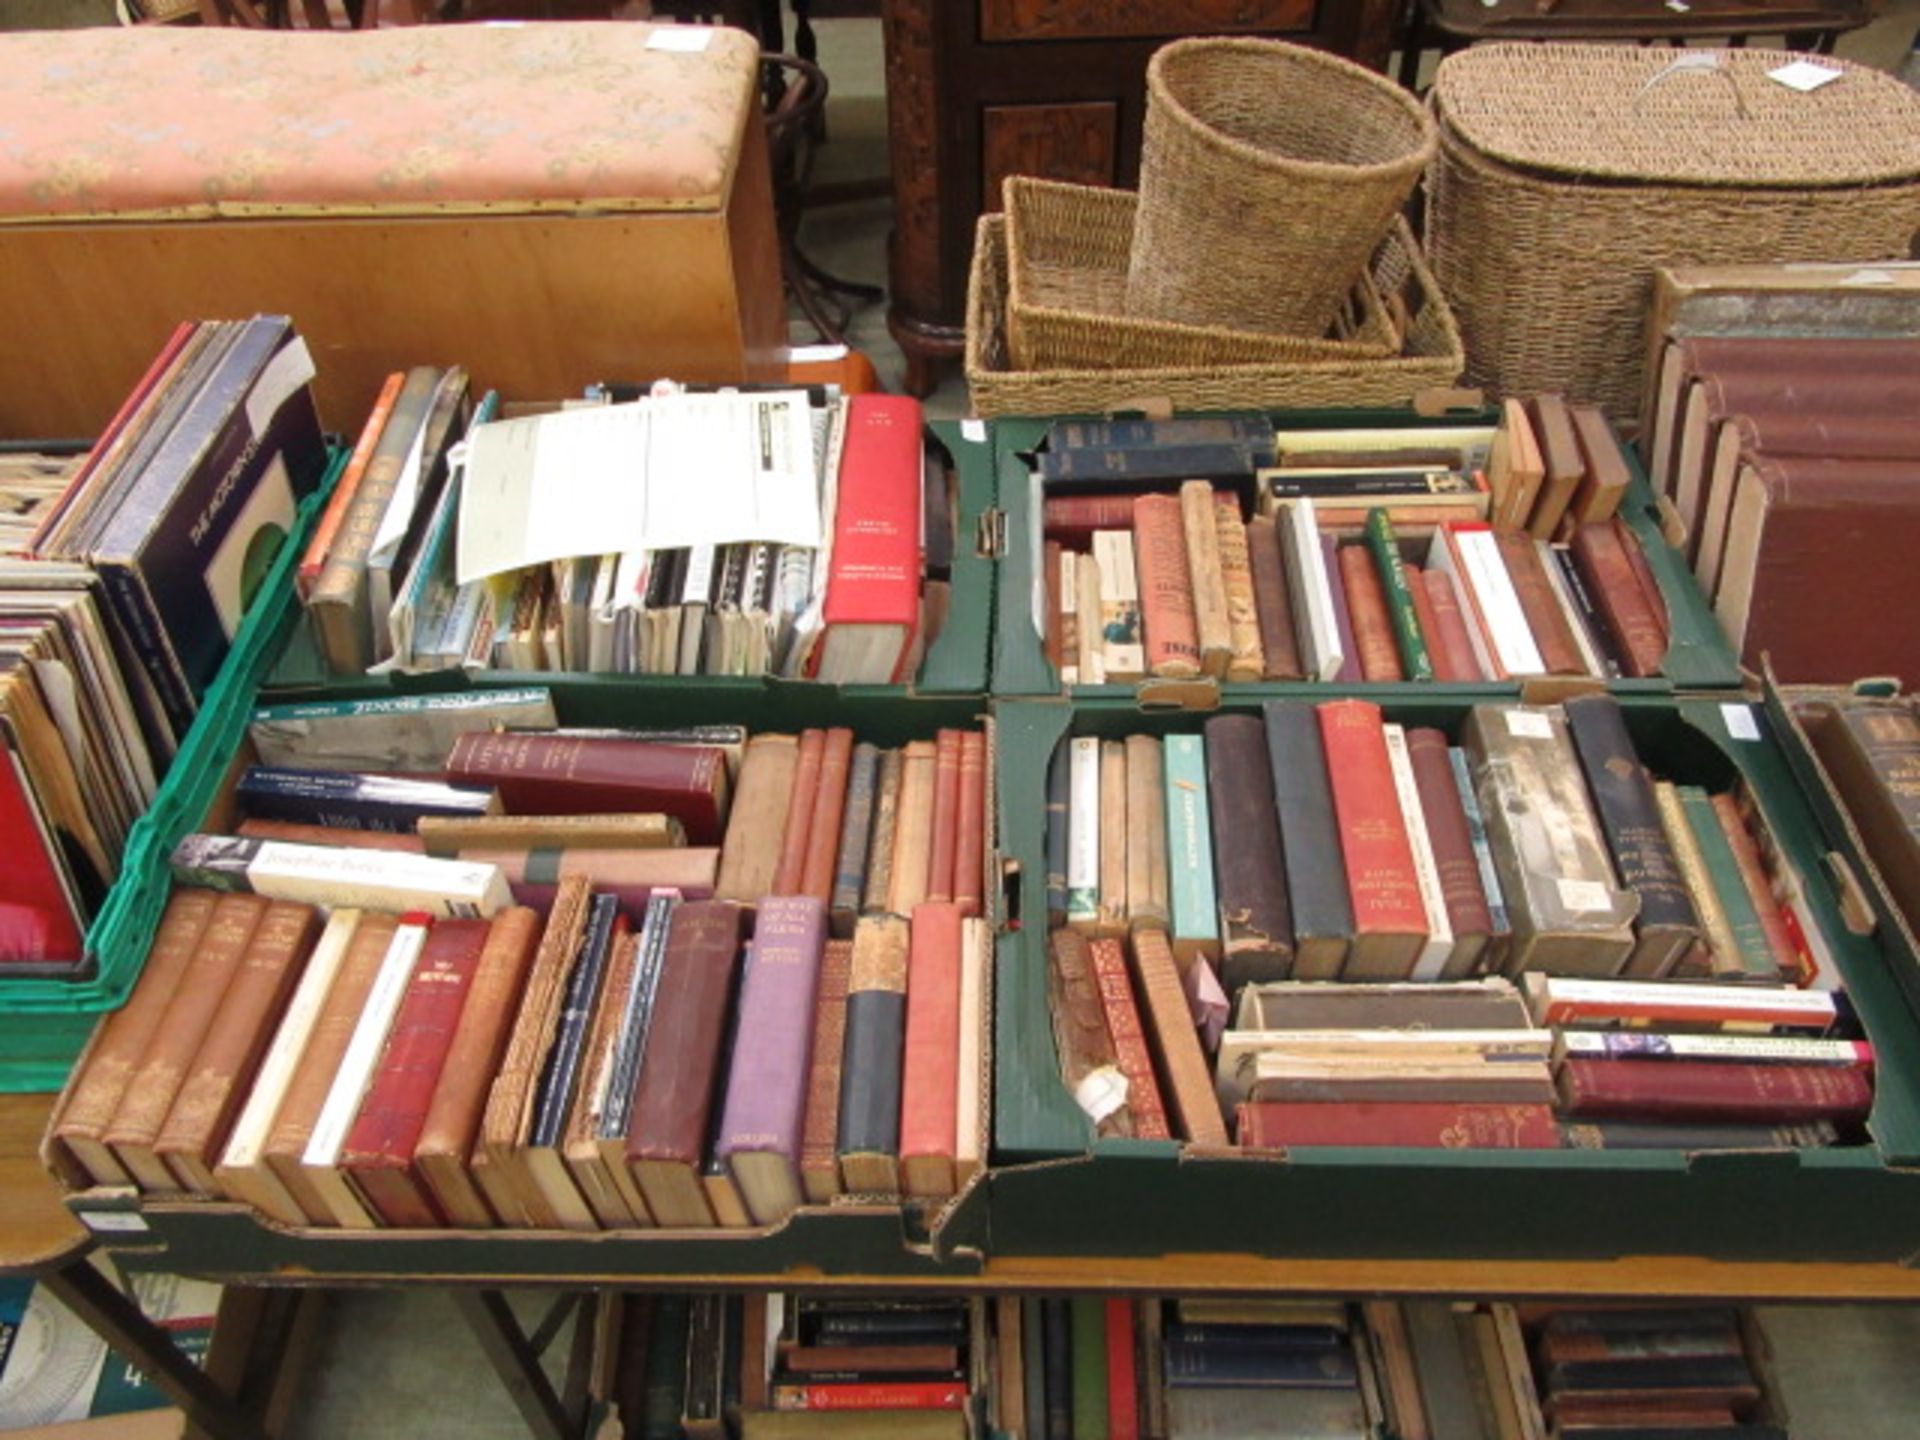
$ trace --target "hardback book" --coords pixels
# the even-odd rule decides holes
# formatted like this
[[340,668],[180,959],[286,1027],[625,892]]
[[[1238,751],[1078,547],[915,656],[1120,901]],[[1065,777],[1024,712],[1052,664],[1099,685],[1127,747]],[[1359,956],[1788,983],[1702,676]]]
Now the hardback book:
[[788,819],[800,744],[792,734],[757,733],[748,740],[722,846],[720,869],[714,893],[716,898],[751,905],[772,892]]
[[1512,397],[1503,402],[1500,429],[1489,465],[1488,479],[1493,491],[1491,522],[1501,530],[1526,529],[1545,478],[1544,458],[1524,401]]
[[451,780],[496,788],[509,814],[574,814],[622,811],[667,813],[681,820],[691,844],[719,845],[727,812],[730,785],[725,752],[717,747],[693,747],[593,736],[469,733],[457,739],[445,766]]
[[1152,736],[1132,735],[1124,741],[1126,781],[1126,914],[1129,927],[1167,928],[1171,919],[1165,779],[1161,741]]
[[1605,680],[1619,677],[1619,667],[1612,657],[1612,647],[1604,636],[1599,618],[1585,585],[1573,563],[1569,545],[1535,541],[1534,545],[1550,593],[1578,651],[1585,674]]
[[1714,972],[1717,978],[1774,982],[1784,978],[1713,803],[1713,797],[1699,786],[1681,785],[1675,790],[1727,926],[1727,952],[1714,951]]
[[1781,1028],[1825,1033],[1834,1022],[1839,1009],[1832,993],[1790,986],[1698,984],[1674,985],[1640,981],[1609,981],[1530,975],[1522,977],[1525,996],[1536,1025],[1651,1023],[1693,1029],[1769,1032]]
[[295,572],[296,589],[304,605],[309,599],[360,484],[406,379],[406,371],[395,371],[388,376],[369,411],[354,448],[310,536],[308,545]]
[[780,842],[780,851],[768,893],[782,897],[801,893],[812,823],[820,787],[826,736],[823,730],[811,728],[802,732],[798,740],[790,797]]
[[634,1179],[656,1223],[665,1227],[711,1226],[715,1218],[700,1177],[717,1070],[742,935],[742,910],[728,901],[684,902],[675,910],[663,960],[648,1044],[635,1087],[628,1132],[627,1159]]
[[1605,521],[1619,511],[1631,482],[1631,473],[1620,444],[1615,436],[1603,410],[1594,405],[1572,404],[1569,409],[1583,459],[1585,474],[1577,488],[1562,523],[1563,527]]
[[953,898],[953,872],[956,849],[959,797],[959,768],[961,732],[944,727],[936,732],[935,745],[933,804],[930,828],[930,845],[925,899],[932,902],[950,902]]
[[235,797],[248,815],[347,829],[367,829],[403,833],[413,832],[423,816],[472,817],[497,814],[500,802],[491,790],[426,780],[347,772],[249,766],[235,784]]
[[1238,415],[1186,416],[1175,419],[1080,421],[1056,421],[1049,427],[1046,445],[1047,451],[1086,450],[1155,450],[1176,446],[1218,444],[1238,445],[1262,456],[1273,453],[1277,439],[1272,421],[1263,414],[1251,413]]
[[1049,758],[1046,782],[1046,810],[1047,928],[1053,929],[1067,922],[1067,863],[1070,781],[1070,761],[1068,748],[1057,745]]
[[1287,890],[1285,861],[1264,728],[1258,717],[1228,714],[1210,719],[1204,728],[1222,949],[1221,981],[1231,993],[1245,983],[1285,978],[1293,963],[1293,926]]
[[1062,929],[1049,936],[1048,998],[1051,1026],[1064,1082],[1099,1135],[1133,1136],[1134,1118],[1128,1103],[1131,1097],[1109,1022],[1091,946],[1121,944],[1114,940],[1092,941],[1072,929]]
[[1168,735],[1162,743],[1169,914],[1168,936],[1172,954],[1184,970],[1196,960],[1217,960],[1220,948],[1219,916],[1214,874],[1204,741],[1199,735]]
[[1920,930],[1920,722],[1909,701],[1851,699],[1837,704],[1821,702],[1800,706],[1800,716],[1814,748],[1909,927]]
[[1464,749],[1458,746],[1449,746],[1448,757],[1461,807],[1466,821],[1489,915],[1490,933],[1486,954],[1487,968],[1497,971],[1504,970],[1507,950],[1511,939],[1511,924],[1479,797]]
[[1153,1060],[1138,1011],[1122,942],[1111,939],[1096,939],[1089,945],[1093,975],[1104,1011],[1116,1063],[1127,1081],[1126,1104],[1135,1137],[1146,1139],[1167,1139],[1171,1134],[1154,1071]]
[[1370,983],[1329,986],[1313,982],[1293,981],[1250,987],[1242,993],[1235,1021],[1235,1031],[1321,1031],[1393,1029],[1410,1031],[1530,1029],[1534,1023],[1526,1003],[1512,983],[1498,976],[1463,981]]
[[1306,678],[1330,682],[1338,677],[1347,658],[1335,612],[1335,578],[1329,573],[1312,500],[1304,498],[1277,506],[1275,516],[1283,548],[1289,590]]
[[1099,572],[1100,604],[1097,619],[1102,671],[1108,683],[1133,683],[1144,677],[1146,669],[1140,598],[1132,532],[1124,529],[1096,531],[1091,549]]
[[1222,565],[1213,486],[1203,479],[1189,479],[1180,486],[1180,499],[1201,674],[1225,678],[1235,656],[1226,577]]
[[1759,1064],[1774,1063],[1836,1066],[1871,1071],[1874,1061],[1871,1043],[1863,1040],[1813,1038],[1797,1036],[1705,1034],[1685,1032],[1663,1033],[1635,1030],[1559,1031],[1555,1053],[1562,1058],[1722,1061]]
[[1200,673],[1200,655],[1196,625],[1195,594],[1190,573],[1181,502],[1171,495],[1143,495],[1129,499],[1143,634],[1146,673],[1164,678],[1190,678]]
[[955,1193],[955,1163],[956,1117],[958,1113],[962,918],[957,905],[929,902],[915,908],[911,921],[902,1063],[899,1140],[902,1189],[907,1196],[938,1199]]
[[1229,1143],[1225,1125],[1171,949],[1160,932],[1148,930],[1135,933],[1131,943],[1138,997],[1143,1003],[1144,1019],[1153,1036],[1168,1085],[1162,1099],[1167,1108],[1170,1127],[1180,1139],[1202,1146],[1223,1146]]
[[1622,885],[1639,896],[1640,910],[1635,924],[1636,944],[1622,974],[1635,978],[1661,979],[1668,975],[1699,939],[1700,928],[1682,871],[1668,840],[1651,780],[1634,747],[1618,702],[1606,694],[1571,697],[1563,706],[1568,729]]
[[1104,610],[1102,566],[1098,555],[1090,552],[1076,556],[1073,567],[1076,596],[1074,629],[1076,640],[1075,683],[1091,685],[1106,683],[1106,650],[1103,623]]
[[1758,1123],[1772,1125],[1829,1121],[1845,1123],[1863,1121],[1873,1102],[1872,1078],[1864,1071],[1830,1066],[1675,1060],[1653,1066],[1634,1059],[1570,1058],[1558,1069],[1563,1116],[1655,1120]]
[[829,914],[830,933],[838,939],[848,939],[862,907],[883,751],[868,742],[859,742],[851,752],[836,855]]
[[639,916],[652,894],[669,888],[693,900],[713,897],[724,852],[710,847],[645,850],[581,848],[555,849],[522,847],[510,849],[475,848],[461,852],[460,862],[494,868],[505,878],[513,901],[544,913],[551,909],[560,885],[570,878],[584,878],[595,891],[611,895],[629,916]]
[[1349,699],[1316,706],[1353,923],[1353,937],[1339,976],[1347,980],[1404,979],[1413,973],[1428,939],[1425,907],[1389,760],[1380,708],[1369,702]]
[[1076,1296],[1069,1299],[1069,1336],[1071,1360],[1071,1410],[1074,1435],[1080,1436],[1101,1434],[1107,1421],[1108,1389],[1106,1331],[1104,1302],[1097,1296]]
[[1298,680],[1304,678],[1292,601],[1287,578],[1282,535],[1274,518],[1262,515],[1248,522],[1245,530],[1264,665],[1263,680]]
[[1255,472],[1272,451],[1232,441],[1154,445],[1146,448],[1079,448],[1057,451],[1042,450],[1036,457],[1036,472],[1052,494],[1088,490],[1105,493],[1138,492],[1159,488],[1165,481],[1195,478],[1232,487],[1246,503],[1252,500]]
[[1064,680],[1070,643],[1066,635],[1063,610],[1062,571],[1063,548],[1057,540],[1047,539],[1044,543],[1042,554],[1043,585],[1046,599],[1042,635],[1044,652],[1048,663]]
[[1366,523],[1367,547],[1373,559],[1391,622],[1403,678],[1413,680],[1431,680],[1436,677],[1420,615],[1421,601],[1414,593],[1392,520],[1384,508],[1370,510]]
[[1513,933],[1509,970],[1605,978],[1619,974],[1636,942],[1630,923],[1638,916],[1638,897],[1616,887],[1612,862],[1593,811],[1561,711],[1551,707],[1475,705],[1462,734],[1484,802],[1485,817]]
[[800,1153],[801,1180],[808,1203],[825,1204],[841,1191],[837,1144],[852,947],[851,937],[830,939],[824,946],[817,986]]
[[890,902],[895,849],[898,835],[898,814],[904,776],[905,751],[896,746],[883,753],[877,778],[874,817],[868,844],[868,857],[861,909],[863,914],[888,911]]
[[[686,844],[684,829],[676,818],[662,814],[623,814],[566,816],[488,816],[476,819],[424,816],[417,825],[418,849],[441,858],[451,858],[468,849],[543,849],[650,850],[683,848]],[[244,822],[240,833],[250,833]]]
[[1215,494],[1214,501],[1218,553],[1225,590],[1232,651],[1225,678],[1231,681],[1257,681],[1264,677],[1266,667],[1251,564],[1240,507],[1232,498]]
[[833,892],[854,742],[852,731],[845,727],[832,727],[824,732],[819,775],[798,892],[813,897],[828,905]]
[[1110,1297],[1102,1302],[1106,1356],[1106,1421],[1109,1440],[1139,1440],[1141,1432],[1139,1394],[1140,1382],[1133,1300],[1121,1297]]
[[863,916],[855,931],[848,988],[837,1145],[843,1189],[858,1194],[898,1196],[903,1052],[907,997],[910,929],[908,919],[892,915]]
[[1059,614],[1060,656],[1057,666],[1061,686],[1069,688],[1082,682],[1081,666],[1083,647],[1079,621],[1079,598],[1080,588],[1079,565],[1080,553],[1062,548],[1058,556],[1059,569],[1055,587],[1058,596]]
[[727,1162],[756,1224],[777,1225],[805,1199],[801,1168],[803,1127],[809,1092],[813,1015],[826,936],[826,906],[817,896],[769,897],[756,914],[752,958],[740,987],[739,1016],[716,1153]]
[[1357,646],[1361,678],[1369,683],[1402,681],[1404,675],[1383,588],[1373,556],[1367,547],[1355,544],[1338,548],[1338,567]]
[[1100,921],[1101,852],[1101,743],[1097,737],[1072,737],[1067,743],[1069,782],[1069,815],[1067,845],[1066,922],[1091,932]]
[[1530,534],[1537,538],[1553,538],[1585,477],[1585,458],[1570,408],[1564,396],[1547,393],[1533,398],[1528,407],[1545,472],[1540,491],[1526,525]]
[[847,408],[822,614],[824,628],[813,654],[812,676],[827,683],[902,683],[919,631],[923,569],[922,520],[922,410],[913,398],[869,394],[850,397]]
[[1445,681],[1476,682],[1486,677],[1478,658],[1453,578],[1443,570],[1429,567],[1420,571],[1421,583],[1428,596],[1434,617],[1433,631],[1438,643],[1429,648],[1435,659],[1436,679]]
[[623,929],[611,939],[603,982],[591,1016],[580,1061],[579,1082],[557,1147],[575,1186],[602,1228],[621,1229],[650,1223],[651,1215],[629,1203],[630,1175],[622,1184],[619,1154],[610,1161],[601,1148],[601,1138],[611,1126],[611,1115],[625,1103],[615,1095],[622,1040],[634,1002],[643,933]]
[[962,906],[958,1053],[957,1058],[958,1080],[955,1122],[954,1170],[956,1190],[963,1191],[984,1167],[992,1128],[990,1064],[992,1015],[990,997],[994,945],[992,928],[985,918],[966,914]]
[[264,705],[254,710],[248,729],[262,765],[324,770],[423,773],[438,772],[460,734],[495,729],[551,730],[557,723],[550,691],[541,686],[492,691],[483,690],[372,699]]
[[260,899],[298,901],[325,907],[348,906],[393,912],[416,910],[441,918],[488,917],[511,901],[506,879],[497,866],[400,853],[196,834],[181,838],[169,859],[174,876],[183,883],[252,894]]
[[1251,1148],[1287,1148],[1316,1145],[1436,1147],[1454,1149],[1560,1149],[1560,1128],[1551,1105],[1390,1101],[1308,1102],[1250,1101],[1237,1106],[1236,1135],[1239,1144]]
[[1511,1029],[1439,1031],[1365,1029],[1343,1030],[1229,1031],[1216,1062],[1216,1088],[1224,1104],[1245,1100],[1324,1101],[1383,1099],[1416,1101],[1447,1100],[1551,1104],[1553,1097],[1550,1063],[1553,1038],[1545,1031]]
[[[621,1000],[618,1033],[614,1043],[605,1103],[591,1131],[597,1158],[580,1151],[584,1166],[575,1167],[604,1180],[637,1223],[652,1225],[652,1215],[626,1163],[627,1137],[638,1078],[648,1047],[673,918],[682,898],[667,891],[651,899],[637,936],[627,993]],[[593,1183],[583,1178],[582,1189]]]
[[960,793],[955,846],[953,894],[964,915],[977,916],[984,911],[987,886],[986,863],[988,839],[987,795],[989,772],[985,731],[969,730],[961,732],[959,787]]
[[[1318,535],[1323,572],[1328,576],[1334,626],[1338,636],[1337,652],[1342,658],[1335,678],[1342,684],[1356,684],[1364,681],[1364,672],[1359,656],[1359,648],[1351,606],[1339,563],[1340,538],[1321,527]],[[1316,510],[1316,521],[1321,512]]]
[[1450,523],[1437,527],[1426,562],[1428,570],[1448,575],[1458,596],[1475,662],[1484,678],[1501,680],[1546,673],[1545,663],[1536,644],[1525,611],[1502,556],[1496,532],[1486,525]]
[[1559,604],[1535,541],[1529,535],[1518,532],[1495,532],[1495,543],[1546,674],[1575,676],[1589,672],[1571,626]]
[[1128,795],[1126,750],[1123,740],[1100,741],[1099,806],[1099,892],[1094,934],[1119,935],[1127,931],[1128,867]]
[[1442,889],[1420,793],[1408,752],[1404,727],[1394,724],[1383,725],[1383,735],[1425,916],[1427,936],[1409,978],[1419,981],[1441,978],[1454,964],[1454,939],[1445,896]]
[[1571,546],[1573,557],[1623,672],[1630,677],[1654,676],[1661,672],[1668,643],[1666,628],[1638,580],[1629,551],[1615,528],[1607,524],[1581,525],[1573,531]]
[[1405,732],[1405,742],[1439,889],[1452,939],[1452,948],[1440,971],[1440,979],[1456,979],[1476,973],[1493,934],[1493,922],[1481,880],[1470,827],[1456,784],[1444,732],[1418,726]]
[[1737,949],[1727,915],[1706,865],[1706,860],[1681,800],[1678,787],[1670,781],[1659,781],[1654,784],[1655,799],[1666,836],[1700,926],[1700,942],[1683,955],[1672,974],[1683,979],[1709,978],[1714,972],[1714,955],[1732,957]]
[[926,897],[933,853],[935,792],[937,787],[937,742],[916,740],[905,746],[891,865],[888,911],[905,915]]
[[1303,702],[1271,701],[1263,707],[1274,799],[1287,864],[1286,876],[1295,940],[1293,976],[1304,981],[1339,978],[1353,933],[1353,917],[1320,724],[1313,707]]

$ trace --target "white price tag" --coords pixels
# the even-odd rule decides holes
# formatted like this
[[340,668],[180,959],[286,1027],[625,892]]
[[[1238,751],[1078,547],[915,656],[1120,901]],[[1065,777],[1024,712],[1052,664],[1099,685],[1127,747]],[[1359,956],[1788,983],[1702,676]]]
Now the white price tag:
[[1507,721],[1510,734],[1522,738],[1552,740],[1553,732],[1550,718],[1546,713],[1536,710],[1514,709],[1507,712]]
[[710,27],[664,25],[657,28],[648,36],[646,49],[682,53],[699,53],[707,50],[713,32]]
[[1126,1104],[1128,1084],[1126,1076],[1113,1066],[1103,1066],[1084,1077],[1075,1090],[1076,1101],[1096,1126]]
[[987,441],[987,432],[985,422],[978,418],[966,418],[961,421],[961,437],[971,443],[981,444]]
[[1561,878],[1557,882],[1561,902],[1568,910],[1578,912],[1595,912],[1612,910],[1612,898],[1608,887],[1601,882]]
[[1745,704],[1727,703],[1722,706],[1724,723],[1730,736],[1738,740],[1756,742],[1761,739],[1759,728],[1751,707]]
[[140,1214],[128,1212],[104,1212],[82,1211],[76,1213],[81,1222],[90,1230],[99,1233],[145,1233],[151,1228]]
[[820,344],[814,345],[792,347],[789,352],[790,362],[795,364],[812,363],[831,363],[845,359],[849,352],[846,344]]
[[1813,91],[1841,77],[1842,73],[1839,69],[1819,64],[1806,59],[1799,59],[1767,72],[1770,78],[1788,88],[1805,93]]

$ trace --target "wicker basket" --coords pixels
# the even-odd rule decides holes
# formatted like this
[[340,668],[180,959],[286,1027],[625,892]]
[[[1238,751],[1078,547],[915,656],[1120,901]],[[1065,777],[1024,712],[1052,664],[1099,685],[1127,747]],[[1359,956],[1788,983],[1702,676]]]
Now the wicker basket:
[[1469,380],[1503,396],[1559,391],[1603,405],[1616,420],[1630,423],[1639,407],[1650,272],[1660,265],[1811,260],[1866,261],[1904,257],[1920,220],[1920,96],[1880,73],[1821,57],[1843,77],[1804,95],[1767,78],[1765,72],[1797,57],[1769,51],[1679,52],[1631,47],[1498,44],[1463,51],[1444,62],[1431,99],[1441,128],[1440,151],[1429,177],[1426,237],[1435,273],[1458,313],[1467,344]]
[[1319,51],[1278,41],[1201,38],[1174,42],[1157,51],[1147,67],[1148,99],[1141,160],[1139,213],[1127,282],[1126,311],[1137,317],[1271,333],[1323,336],[1433,154],[1433,126],[1411,95],[1369,70]]
[[1003,215],[989,214],[979,220],[969,291],[965,365],[974,413],[983,416],[1100,413],[1163,399],[1179,410],[1204,409],[1402,406],[1422,391],[1454,384],[1465,359],[1458,328],[1405,222],[1396,220],[1369,273],[1390,306],[1404,316],[1405,347],[1402,355],[1376,360],[1318,360],[1122,370],[1060,369],[1022,371],[1010,367],[1005,324],[1009,269]]
[[1133,193],[1015,176],[1004,182],[1008,264],[1007,330],[1011,357],[1020,370],[1140,368],[1316,359],[1375,359],[1398,354],[1402,340],[1371,278],[1363,274],[1335,322],[1334,338],[1279,335],[1134,318],[1122,314],[1138,199]]

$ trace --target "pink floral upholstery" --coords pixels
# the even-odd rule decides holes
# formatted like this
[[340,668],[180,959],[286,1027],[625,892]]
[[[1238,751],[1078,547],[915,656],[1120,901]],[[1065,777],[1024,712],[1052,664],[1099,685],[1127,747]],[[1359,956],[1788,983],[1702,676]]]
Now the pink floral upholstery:
[[339,34],[228,29],[85,29],[0,35],[0,223],[60,219],[349,214],[403,215],[469,211],[714,209],[726,193],[747,113],[757,104],[757,45],[738,30],[596,22],[435,26]]

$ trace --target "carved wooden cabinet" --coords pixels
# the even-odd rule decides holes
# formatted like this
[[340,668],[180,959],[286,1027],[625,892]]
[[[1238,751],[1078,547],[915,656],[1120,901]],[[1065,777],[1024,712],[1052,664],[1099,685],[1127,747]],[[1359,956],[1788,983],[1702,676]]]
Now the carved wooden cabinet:
[[1000,181],[1019,172],[1086,184],[1136,184],[1147,60],[1168,39],[1191,34],[1259,34],[1314,45],[1384,70],[1402,0],[885,0],[884,9],[894,227],[890,252],[890,329],[908,357],[908,387],[921,395],[932,387],[931,361],[961,353],[969,259],[977,215],[999,208]]

